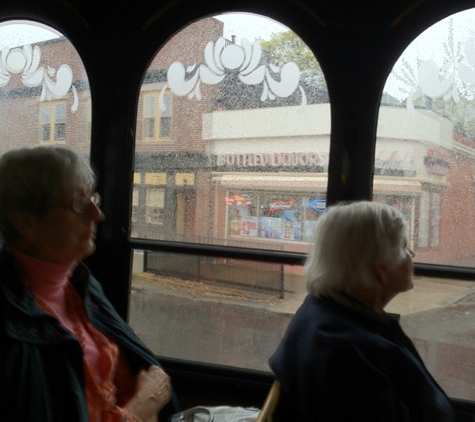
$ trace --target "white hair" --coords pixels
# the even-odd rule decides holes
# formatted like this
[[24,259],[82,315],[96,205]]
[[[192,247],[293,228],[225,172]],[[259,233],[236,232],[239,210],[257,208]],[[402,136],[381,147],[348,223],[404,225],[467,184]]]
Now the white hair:
[[398,264],[405,257],[404,246],[407,242],[407,228],[400,211],[391,206],[369,201],[359,201],[354,203],[340,204],[329,207],[316,223],[314,247],[307,259],[304,269],[309,293],[317,295],[333,290],[339,290],[350,294],[356,290],[377,288],[375,272],[375,264],[392,266]]
[[14,149],[7,152],[0,158],[0,234],[5,243],[12,243],[18,234],[10,221],[10,216],[18,213],[25,212],[39,216],[44,215],[53,204],[63,195],[72,189],[84,186],[94,188],[95,182],[95,175],[88,162],[69,148],[61,146],[38,146],[38,147]]

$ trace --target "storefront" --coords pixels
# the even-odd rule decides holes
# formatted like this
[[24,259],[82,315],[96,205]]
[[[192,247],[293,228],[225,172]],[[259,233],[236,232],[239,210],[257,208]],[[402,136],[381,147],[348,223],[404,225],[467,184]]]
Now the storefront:
[[[226,203],[225,224],[228,238],[271,239],[292,242],[312,242],[315,223],[326,207],[327,173],[321,173],[231,173],[214,172],[212,180],[226,190],[226,195],[223,199]],[[375,176],[374,185],[374,200],[392,205],[400,209],[410,226],[411,236],[414,231],[415,211],[422,192],[422,184],[415,180],[404,180],[394,177]]]

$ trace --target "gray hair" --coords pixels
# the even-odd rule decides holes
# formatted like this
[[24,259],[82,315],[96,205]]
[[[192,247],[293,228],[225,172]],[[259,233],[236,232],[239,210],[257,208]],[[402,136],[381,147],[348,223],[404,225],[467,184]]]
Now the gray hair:
[[357,290],[371,290],[377,288],[375,265],[387,265],[391,267],[399,263],[405,257],[403,248],[407,240],[407,227],[399,210],[391,206],[369,201],[359,201],[354,203],[340,204],[329,207],[316,223],[314,247],[307,259],[304,270],[306,278],[308,292],[317,296],[333,290],[339,290],[350,294]]
[[10,222],[10,216],[19,213],[30,213],[40,217],[64,195],[72,190],[85,186],[94,189],[96,177],[88,162],[73,151],[65,147],[56,146],[23,148],[8,151],[0,159],[0,234],[4,242],[11,244],[19,235]]

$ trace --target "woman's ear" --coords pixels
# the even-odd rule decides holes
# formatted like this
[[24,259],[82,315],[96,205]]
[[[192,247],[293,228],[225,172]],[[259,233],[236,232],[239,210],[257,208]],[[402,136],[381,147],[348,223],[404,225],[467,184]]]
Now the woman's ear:
[[379,283],[383,285],[387,285],[388,283],[388,269],[387,265],[381,264],[377,264],[374,266],[376,278]]
[[13,215],[9,216],[9,221],[19,234],[21,239],[28,241],[34,239],[36,231],[35,230],[36,224],[36,220],[35,216],[29,213],[21,213]]

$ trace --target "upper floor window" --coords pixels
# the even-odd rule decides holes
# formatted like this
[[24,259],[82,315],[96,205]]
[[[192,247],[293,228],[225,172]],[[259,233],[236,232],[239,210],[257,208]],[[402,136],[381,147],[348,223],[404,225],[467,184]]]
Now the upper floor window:
[[171,93],[155,91],[143,94],[143,136],[144,140],[157,140],[171,137]]
[[40,124],[41,140],[43,142],[64,142],[66,139],[66,103],[54,103],[52,104],[42,104],[40,107],[40,112],[41,120]]
[[162,110],[160,116],[160,138],[170,138],[171,134],[171,103],[172,97],[170,92],[164,92],[162,99],[163,103]]

